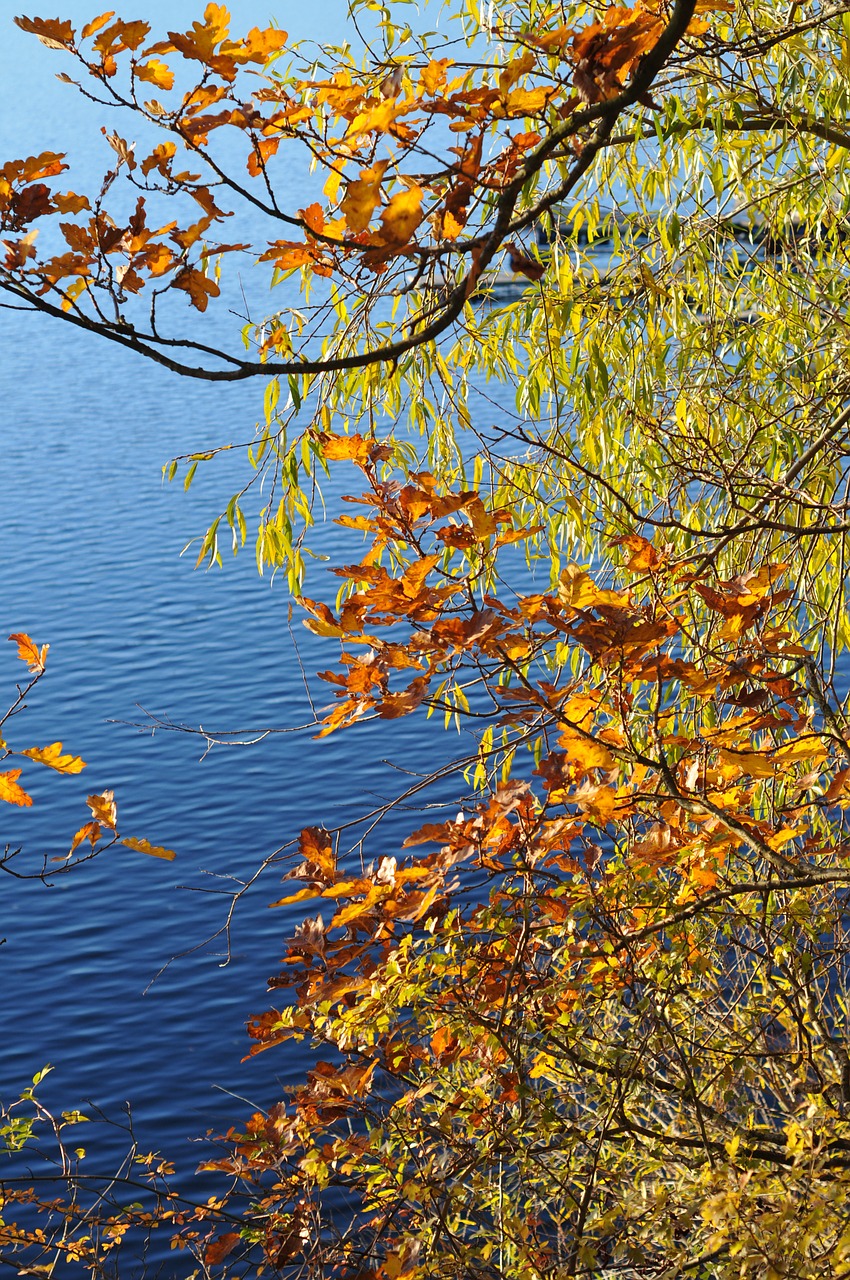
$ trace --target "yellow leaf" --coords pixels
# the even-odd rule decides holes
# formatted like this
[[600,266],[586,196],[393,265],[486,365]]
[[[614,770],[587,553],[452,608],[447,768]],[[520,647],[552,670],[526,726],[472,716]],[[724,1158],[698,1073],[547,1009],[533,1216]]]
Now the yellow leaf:
[[389,161],[381,161],[372,167],[361,170],[360,178],[348,182],[345,196],[340,204],[340,208],[345,217],[348,230],[354,234],[364,231],[368,226],[373,212],[380,200],[381,182]]
[[18,769],[0,773],[0,800],[23,807],[28,807],[32,805],[32,797],[18,784],[17,780],[20,776],[22,771]]
[[11,642],[16,642],[18,646],[17,656],[23,661],[27,663],[31,672],[35,674],[39,674],[44,671],[47,652],[50,645],[44,645],[39,648],[26,633],[13,633],[8,637]]
[[121,839],[121,843],[127,847],[135,851],[166,860],[171,861],[175,859],[176,855],[174,851],[164,847],[152,845],[148,840],[129,837]]
[[775,767],[772,757],[762,752],[750,752],[719,749],[718,755],[725,763],[737,766],[744,773],[755,778],[768,778],[773,776]]
[[320,888],[314,886],[303,888],[269,904],[270,908],[288,905],[315,897],[322,896],[322,892]]
[[450,58],[436,60],[432,59],[422,71],[420,79],[420,83],[425,93],[433,97],[437,96],[446,83],[446,69],[451,63]]
[[413,185],[409,190],[397,193],[393,196],[381,215],[382,230],[379,241],[384,245],[401,246],[407,244],[422,219],[421,209],[423,196],[422,188]]
[[78,774],[86,766],[84,761],[79,757],[71,755],[62,755],[62,742],[55,742],[44,748],[31,748],[23,750],[19,753],[62,774]]
[[585,609],[605,605],[622,608],[628,606],[628,598],[620,593],[608,590],[599,589],[588,573],[572,563],[564,569],[559,577],[558,597],[562,603],[573,609]]

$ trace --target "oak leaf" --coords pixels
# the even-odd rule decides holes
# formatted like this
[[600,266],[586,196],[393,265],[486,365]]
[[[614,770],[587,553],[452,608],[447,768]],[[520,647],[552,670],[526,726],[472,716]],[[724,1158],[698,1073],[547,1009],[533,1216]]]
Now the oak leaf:
[[182,269],[174,280],[174,286],[188,293],[192,305],[201,312],[205,312],[210,297],[219,297],[220,289],[217,283],[202,272],[193,268],[187,268]]
[[44,671],[49,645],[45,644],[39,648],[26,633],[13,633],[7,638],[18,645],[18,651],[17,655],[20,659],[28,664],[30,671],[34,674],[39,674]]
[[302,830],[299,840],[299,852],[302,858],[316,867],[327,877],[333,877],[336,872],[336,859],[334,854],[330,833],[318,827],[308,827]]
[[117,807],[114,800],[114,793],[111,789],[107,789],[103,793],[87,796],[87,803],[92,812],[94,820],[113,831],[115,831],[117,823]]
[[204,1260],[208,1267],[219,1264],[229,1255],[239,1242],[241,1238],[239,1232],[227,1232],[209,1243],[204,1251]]
[[174,83],[174,73],[166,64],[156,59],[151,59],[146,63],[136,67],[135,72],[136,78],[154,85],[165,90],[170,90]]
[[85,763],[81,758],[68,754],[62,754],[62,742],[55,742],[43,748],[28,748],[18,753],[63,774],[77,774],[86,767]]
[[28,807],[32,805],[32,797],[17,783],[21,773],[21,768],[0,773],[0,800],[23,807]]
[[74,31],[70,21],[57,19],[30,18],[23,16],[14,18],[14,22],[19,28],[28,33],[35,34],[42,43],[51,48],[62,49],[70,47],[74,40]]

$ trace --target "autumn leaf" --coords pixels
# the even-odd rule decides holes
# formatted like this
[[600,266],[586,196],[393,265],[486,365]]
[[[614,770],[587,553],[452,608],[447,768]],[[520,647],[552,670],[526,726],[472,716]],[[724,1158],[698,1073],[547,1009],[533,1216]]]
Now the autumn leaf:
[[117,828],[117,807],[114,800],[114,794],[112,790],[107,789],[103,793],[87,796],[87,803],[92,812],[94,820],[113,831]]
[[95,821],[90,821],[80,828],[76,833],[72,841],[69,852],[73,854],[78,847],[84,840],[88,839],[92,849],[101,838],[102,834],[101,826]]
[[51,48],[62,49],[72,46],[74,39],[74,29],[68,20],[32,18],[22,16],[14,18],[14,22],[19,28],[28,33],[35,34],[42,43]]
[[309,230],[317,234],[321,234],[324,230],[325,221],[323,208],[318,202],[314,202],[305,208],[299,211],[299,215]]
[[81,37],[86,40],[98,32],[109,20],[115,16],[115,11],[108,11],[83,26],[81,33]]
[[30,670],[33,674],[41,674],[44,670],[49,645],[45,644],[39,648],[26,633],[13,633],[7,638],[18,645],[18,657],[28,665]]
[[631,554],[626,567],[632,572],[654,571],[661,565],[662,561],[660,556],[651,543],[645,538],[637,534],[629,534],[613,539],[611,545],[624,547]]
[[86,766],[84,761],[79,757],[67,754],[62,755],[62,742],[55,742],[44,748],[28,748],[18,753],[63,774],[78,774]]
[[324,875],[330,877],[334,875],[336,870],[336,864],[331,837],[328,832],[318,827],[308,827],[301,831],[299,842],[299,853],[304,860],[313,865]]
[[233,1250],[241,1239],[239,1232],[227,1232],[209,1243],[206,1247],[204,1254],[204,1260],[207,1266],[213,1266],[222,1262]]
[[383,245],[398,247],[407,244],[422,219],[422,206],[423,192],[421,188],[414,185],[408,190],[396,193],[381,214],[382,230],[379,241]]
[[165,860],[172,861],[175,859],[176,855],[174,851],[164,847],[153,845],[146,839],[142,839],[130,837],[121,838],[121,843],[132,850]]
[[174,287],[186,291],[189,295],[192,304],[197,310],[204,312],[207,308],[209,297],[219,297],[220,289],[217,283],[202,272],[188,267],[181,270],[173,282]]
[[380,200],[382,179],[389,162],[382,161],[369,168],[362,169],[359,179],[348,181],[345,195],[340,204],[340,209],[345,217],[347,229],[353,234],[357,234],[367,229],[373,213]]
[[174,86],[174,73],[166,64],[156,59],[152,59],[146,63],[135,67],[135,74],[138,79],[153,84],[157,87],[168,91]]
[[521,250],[512,242],[506,242],[504,246],[509,255],[510,269],[516,274],[521,274],[533,281],[539,281],[545,273],[546,268],[544,264],[530,257]]
[[32,805],[32,798],[18,783],[18,779],[21,775],[21,768],[0,773],[0,799],[11,804],[23,807],[28,807]]

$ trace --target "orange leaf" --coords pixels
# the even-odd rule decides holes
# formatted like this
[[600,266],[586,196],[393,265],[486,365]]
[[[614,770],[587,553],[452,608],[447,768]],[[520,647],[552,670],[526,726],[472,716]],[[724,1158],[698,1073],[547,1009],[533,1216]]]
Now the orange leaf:
[[613,540],[611,545],[623,546],[630,552],[631,556],[626,567],[632,571],[656,570],[661,563],[661,557],[648,540],[636,533],[619,537]]
[[436,60],[432,59],[422,71],[420,79],[421,86],[426,94],[433,97],[437,96],[446,83],[446,69],[451,63],[450,58]]
[[32,797],[18,784],[17,780],[20,776],[22,771],[18,769],[0,773],[0,800],[23,807],[28,807],[32,805]]
[[44,671],[47,652],[50,645],[44,645],[39,648],[26,633],[13,633],[8,637],[11,642],[16,642],[18,646],[18,657],[29,665],[30,671],[34,674],[39,674]]
[[325,223],[324,214],[321,204],[315,202],[300,211],[300,216],[303,221],[310,230],[317,234],[323,233]]
[[322,447],[322,453],[325,459],[333,461],[346,460],[358,463],[367,462],[375,442],[358,434],[347,436],[323,432],[318,437]]
[[79,757],[62,753],[62,742],[55,742],[44,748],[30,748],[18,753],[63,774],[78,774],[86,766],[84,761]]
[[87,838],[90,842],[92,850],[101,837],[102,833],[100,825],[94,821],[90,821],[78,830],[73,839],[71,844],[70,853],[73,853],[82,842]]
[[152,845],[148,840],[128,837],[122,839],[121,843],[132,850],[146,854],[155,857],[170,861],[174,860],[176,856],[174,851],[164,847]]
[[89,22],[82,28],[81,35],[82,39],[87,39],[98,32],[114,15],[116,11],[108,11]]
[[336,861],[333,851],[331,837],[328,832],[316,827],[308,827],[301,831],[299,843],[299,852],[304,859],[315,866],[327,876],[334,876],[336,869]]
[[53,196],[53,200],[56,207],[59,212],[65,214],[76,214],[91,207],[87,197],[70,192],[63,195],[56,192]]
[[146,63],[135,68],[135,74],[138,79],[152,84],[165,90],[170,90],[174,83],[174,73],[166,64],[156,59],[152,59]]

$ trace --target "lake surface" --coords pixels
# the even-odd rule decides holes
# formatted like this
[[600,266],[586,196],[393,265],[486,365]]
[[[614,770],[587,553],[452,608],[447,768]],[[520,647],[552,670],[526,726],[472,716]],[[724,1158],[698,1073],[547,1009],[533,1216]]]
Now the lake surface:
[[[308,823],[335,825],[404,790],[408,780],[385,761],[422,771],[464,750],[464,739],[445,739],[438,724],[417,719],[363,726],[317,743],[308,733],[272,735],[250,749],[215,749],[201,760],[203,742],[185,735],[141,733],[125,722],[142,720],[141,707],[177,721],[225,729],[294,728],[312,717],[287,619],[286,587],[258,577],[250,547],[219,571],[194,571],[194,554],[180,552],[217,515],[234,489],[240,464],[227,459],[201,467],[191,492],[161,483],[161,467],[173,454],[250,436],[261,410],[262,386],[216,387],[182,380],[119,349],[42,318],[0,310],[0,393],[2,400],[0,610],[0,697],[9,696],[24,670],[4,636],[20,630],[51,646],[47,675],[7,735],[14,746],[61,741],[89,764],[80,777],[59,777],[32,765],[24,773],[35,802],[31,811],[2,806],[0,840],[22,846],[35,866],[42,853],[62,854],[86,817],[85,794],[114,787],[123,830],[177,850],[172,864],[117,848],[49,888],[0,876],[4,1032],[0,1062],[0,1098],[9,1101],[46,1062],[56,1067],[39,1092],[54,1110],[90,1102],[115,1118],[129,1099],[141,1149],[160,1150],[189,1172],[201,1156],[190,1140],[243,1119],[249,1107],[223,1090],[267,1108],[306,1065],[296,1052],[270,1052],[244,1064],[246,1018],[274,1003],[264,990],[300,909],[269,911],[267,903],[280,895],[277,873],[268,873],[245,898],[234,921],[232,958],[223,968],[219,942],[177,959],[149,985],[170,958],[202,943],[224,920],[223,876],[243,877]],[[92,114],[52,78],[63,63],[3,17],[0,49],[5,118],[0,137],[4,158],[73,143],[88,166]],[[199,16],[199,5],[142,0],[126,16],[144,16],[163,29]],[[335,647],[310,635],[295,618],[294,628],[306,672],[334,665]],[[313,3],[303,34],[340,33],[342,2]],[[371,839],[370,856],[393,851],[416,819],[399,812]],[[351,534],[329,523],[319,538],[332,563],[348,562],[359,546]],[[105,1167],[124,1147],[121,1133],[82,1136],[95,1162]],[[232,5],[239,26],[266,22],[268,7],[252,1]],[[338,583],[320,564],[308,582],[311,594],[332,600]],[[349,481],[359,493],[358,472],[345,468],[327,494],[330,515]],[[78,23],[97,12],[75,0],[58,7]],[[291,3],[275,16],[294,33]],[[326,686],[311,682],[320,703],[330,701]]]

